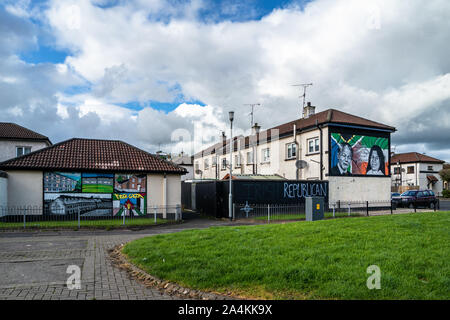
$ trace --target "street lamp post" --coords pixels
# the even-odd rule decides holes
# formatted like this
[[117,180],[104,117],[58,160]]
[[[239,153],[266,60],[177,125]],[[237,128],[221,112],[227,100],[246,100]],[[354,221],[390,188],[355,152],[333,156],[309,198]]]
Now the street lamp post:
[[229,114],[230,126],[230,159],[229,163],[230,165],[229,184],[229,214],[230,222],[232,219],[232,192],[232,161],[233,141],[233,137],[232,132],[234,116],[234,112],[230,110]]

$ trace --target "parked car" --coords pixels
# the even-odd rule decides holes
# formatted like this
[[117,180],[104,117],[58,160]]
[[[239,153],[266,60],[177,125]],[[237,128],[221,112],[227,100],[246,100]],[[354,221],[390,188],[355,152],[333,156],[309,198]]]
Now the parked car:
[[425,207],[433,208],[437,205],[438,201],[433,191],[429,190],[411,190],[405,192],[401,194],[401,202],[400,206],[412,208]]
[[401,205],[401,200],[402,202],[401,198],[402,200],[400,193],[392,192],[391,195],[391,200],[393,204],[394,207],[397,207]]

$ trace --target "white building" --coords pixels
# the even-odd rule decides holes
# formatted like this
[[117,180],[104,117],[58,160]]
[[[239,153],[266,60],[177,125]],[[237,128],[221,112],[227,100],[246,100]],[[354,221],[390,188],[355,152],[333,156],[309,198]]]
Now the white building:
[[415,152],[408,152],[410,153],[394,154],[391,158],[392,185],[394,190],[397,190],[401,192],[410,189],[418,189],[422,190],[427,189],[434,191],[435,194],[441,195],[443,190],[443,182],[438,172],[443,169],[444,161],[422,154]]
[[[252,135],[246,136],[233,137],[233,149],[232,153],[233,169],[233,174],[277,174],[287,179],[306,180],[329,180],[329,201],[389,201],[391,184],[389,165],[390,151],[390,135],[396,128],[333,109],[315,113],[315,107],[308,104],[305,108],[303,118],[280,125],[262,132],[257,124],[253,127]],[[222,141],[195,154],[194,159],[194,175],[196,179],[223,179],[229,172],[229,162],[230,140],[223,136]],[[369,157],[374,153],[374,157],[383,158],[383,165],[376,168],[383,170],[372,175],[370,170],[366,170],[369,162]],[[352,148],[342,147],[348,143]],[[297,170],[296,163],[303,168]],[[371,149],[381,149],[379,153]],[[341,171],[337,171],[342,162]],[[341,154],[340,149],[346,150]],[[375,148],[376,144],[382,148]]]
[[0,122],[0,162],[13,158],[24,155],[37,150],[48,147],[52,145],[48,137],[42,135],[33,131],[16,124]]
[[173,157],[172,162],[176,164],[181,167],[185,168],[187,170],[187,174],[186,174],[181,177],[181,181],[190,180],[194,179],[194,173],[193,156],[190,156],[183,153],[185,152],[180,152],[182,153],[178,156]]
[[[181,206],[181,176],[186,173],[185,169],[121,141],[111,140],[85,139],[73,138],[32,153],[0,163],[0,167],[7,175],[7,183],[5,196],[0,194],[0,199],[6,196],[7,201],[6,205],[11,208],[26,207],[38,208],[38,213],[43,215],[45,204],[59,197],[68,195],[72,196],[60,198],[73,201],[77,195],[83,205],[86,193],[82,191],[85,186],[89,186],[82,178],[84,174],[91,175],[95,173],[100,177],[110,175],[116,179],[124,174],[142,176],[146,181],[146,193],[134,191],[139,195],[117,192],[113,191],[112,180],[97,179],[98,191],[92,192],[96,198],[103,200],[106,195],[111,204],[110,216],[113,214],[113,198],[118,195],[128,199],[139,197],[146,197],[147,208],[162,207],[163,218],[175,212],[177,206]],[[51,182],[44,178],[50,174],[58,173],[81,179],[81,190],[64,191],[54,190],[45,185]],[[62,202],[53,204],[58,208]]]

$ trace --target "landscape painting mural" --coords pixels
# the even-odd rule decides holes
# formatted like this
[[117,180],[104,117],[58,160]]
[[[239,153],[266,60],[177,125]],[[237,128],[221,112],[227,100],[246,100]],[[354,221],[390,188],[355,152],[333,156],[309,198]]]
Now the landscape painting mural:
[[58,193],[65,192],[81,192],[81,173],[65,172],[44,172],[44,192],[54,192]]
[[98,194],[76,193],[44,193],[44,202],[45,214],[50,215],[78,215],[78,210],[81,216],[111,216],[112,212],[112,198],[111,194]]
[[145,193],[113,193],[113,216],[138,216],[145,215],[147,210],[146,211],[147,199]]
[[113,193],[113,186],[114,174],[106,173],[82,173],[82,193]]
[[141,193],[146,193],[146,186],[147,178],[146,174],[129,174],[119,173],[115,175],[114,184],[114,192]]
[[386,137],[379,137],[364,135],[331,132],[330,135],[331,151],[329,176],[355,175],[374,176],[386,176],[390,174],[389,167],[389,139]]

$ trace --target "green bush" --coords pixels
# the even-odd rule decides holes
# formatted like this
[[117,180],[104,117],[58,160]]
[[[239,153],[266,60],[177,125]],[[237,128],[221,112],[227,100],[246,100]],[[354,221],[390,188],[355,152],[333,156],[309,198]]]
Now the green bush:
[[450,190],[443,190],[442,194],[443,192],[443,197],[448,198],[450,198]]

